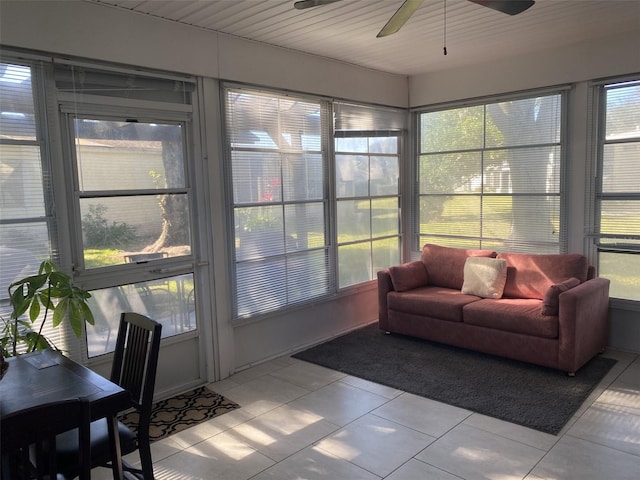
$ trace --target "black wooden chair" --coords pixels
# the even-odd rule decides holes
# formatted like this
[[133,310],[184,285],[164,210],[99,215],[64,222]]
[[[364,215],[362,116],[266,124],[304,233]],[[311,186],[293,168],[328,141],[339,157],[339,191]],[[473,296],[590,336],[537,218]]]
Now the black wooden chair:
[[[53,479],[66,480],[77,476],[81,480],[89,480],[91,476],[90,449],[89,431],[91,419],[89,402],[84,399],[69,399],[36,406],[3,418],[1,426],[2,480],[41,479]],[[68,476],[63,473],[63,466],[58,463],[56,457],[56,435],[72,429],[76,446],[77,446],[73,460],[76,466],[74,476]]]
[[[142,468],[136,468],[123,461],[123,467],[126,473],[145,480],[153,480],[153,466],[150,447],[149,430],[159,351],[162,325],[140,314],[126,312],[121,315],[110,380],[130,392],[134,406],[139,416],[139,422],[135,432],[120,421],[118,425],[122,456],[138,450]],[[91,467],[108,466],[111,459],[111,454],[107,422],[105,418],[91,423]],[[65,473],[73,476],[77,466],[72,462],[78,448],[77,437],[71,431],[58,436],[58,463],[65,466]]]

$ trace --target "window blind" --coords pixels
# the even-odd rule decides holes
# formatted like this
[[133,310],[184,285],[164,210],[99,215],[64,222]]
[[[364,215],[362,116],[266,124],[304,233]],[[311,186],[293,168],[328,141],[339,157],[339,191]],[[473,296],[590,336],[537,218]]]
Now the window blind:
[[424,243],[438,243],[453,246],[539,253],[557,253],[566,248],[566,229],[562,217],[563,142],[562,137],[564,92],[538,94],[530,93],[525,97],[418,113],[418,156],[416,164],[417,193],[415,203],[417,214],[415,235],[418,251]]
[[324,102],[249,89],[226,88],[225,93],[226,137],[227,153],[226,164],[231,193],[235,281],[235,317],[242,318],[268,312],[321,297],[334,291],[334,276],[329,246],[326,148],[328,137],[326,122],[328,110]]

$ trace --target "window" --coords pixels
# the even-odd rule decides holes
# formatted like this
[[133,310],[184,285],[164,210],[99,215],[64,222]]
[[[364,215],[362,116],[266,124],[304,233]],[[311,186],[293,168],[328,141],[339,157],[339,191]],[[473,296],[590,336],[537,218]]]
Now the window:
[[274,310],[324,296],[335,290],[327,222],[328,214],[326,169],[326,161],[322,146],[326,144],[326,127],[322,126],[323,118],[327,118],[326,104],[318,101],[240,89],[226,89],[226,118],[228,155],[227,165],[230,175],[232,215],[234,230],[234,254],[236,305],[235,316],[241,318]]
[[563,93],[557,92],[476,105],[456,107],[418,113],[417,209],[416,236],[419,250],[424,243],[436,243],[452,246],[539,253],[559,253],[565,248],[566,236],[561,218],[561,177],[563,163],[562,130]]
[[[39,64],[0,63],[0,281],[0,315],[8,319],[11,310],[7,288],[13,281],[37,272],[40,262],[56,257],[56,222],[53,212],[52,189],[49,159],[45,145],[42,106],[44,100],[41,95],[42,89],[41,68]],[[64,348],[62,329],[53,329],[49,321],[42,332],[59,347]]]
[[596,86],[596,97],[599,107],[596,127],[597,135],[597,165],[595,211],[595,226],[593,234],[598,258],[598,274],[611,280],[610,295],[615,298],[629,300],[640,301],[640,116],[640,78],[632,81],[604,83]]
[[55,78],[63,124],[67,129],[67,152],[73,185],[74,260],[76,280],[92,292],[89,302],[97,325],[86,330],[88,358],[113,351],[121,311],[134,311],[146,315],[163,324],[162,338],[197,331],[194,260],[193,191],[189,174],[191,139],[191,99],[195,86],[190,78],[175,79],[146,75],[140,72],[101,69],[87,65],[65,64],[61,62],[55,69]]
[[[336,216],[338,251],[338,286],[342,288],[375,279],[376,271],[401,263],[400,211],[400,192],[399,188],[401,143],[406,114],[401,111],[336,103],[334,109]],[[389,130],[370,130],[377,127]]]

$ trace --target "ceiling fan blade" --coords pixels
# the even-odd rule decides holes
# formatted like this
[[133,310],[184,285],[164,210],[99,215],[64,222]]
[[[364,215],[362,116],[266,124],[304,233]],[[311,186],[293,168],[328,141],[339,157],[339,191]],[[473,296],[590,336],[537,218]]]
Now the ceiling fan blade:
[[377,38],[379,38],[387,36],[397,32],[408,20],[420,6],[424,0],[406,0],[389,20],[377,35]]
[[341,0],[299,0],[294,3],[294,8],[300,10],[314,7],[332,3],[336,2]]
[[521,13],[534,5],[535,1],[531,0],[468,0],[471,2],[493,9],[506,14],[513,15]]

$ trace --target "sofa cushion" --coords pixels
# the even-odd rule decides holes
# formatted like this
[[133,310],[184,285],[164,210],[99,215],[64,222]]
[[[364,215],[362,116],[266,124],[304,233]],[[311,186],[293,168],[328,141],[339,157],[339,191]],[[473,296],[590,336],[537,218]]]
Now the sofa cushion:
[[424,264],[420,261],[417,261],[395,266],[389,267],[389,272],[393,286],[395,291],[401,292],[422,286],[426,286],[428,281],[427,272]]
[[490,250],[479,250],[447,247],[431,244],[425,244],[422,252],[421,259],[426,268],[429,279],[429,285],[444,287],[459,290],[462,288],[464,277],[463,275],[464,265],[468,257],[495,257],[497,252]]
[[506,280],[507,270],[506,261],[502,259],[479,257],[468,257],[463,268],[464,276],[464,282],[461,290],[463,294],[468,294],[486,298],[501,298]]
[[431,286],[415,288],[405,292],[389,292],[387,297],[388,305],[388,309],[396,311],[435,318],[449,321],[462,322],[462,308],[469,303],[479,301],[480,297],[462,294],[460,290]]
[[463,322],[468,324],[539,337],[552,338],[557,338],[559,329],[557,316],[543,316],[541,312],[542,301],[535,299],[485,299],[463,306]]
[[548,254],[544,255],[509,253],[500,253],[497,258],[506,259],[508,268],[503,297],[519,298],[542,299],[550,286],[575,276],[581,282],[586,281],[588,268],[587,259],[581,254]]
[[574,277],[573,277],[562,282],[551,285],[548,289],[543,298],[542,315],[551,316],[558,315],[559,309],[559,298],[560,294],[580,284],[580,280]]

